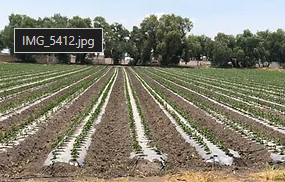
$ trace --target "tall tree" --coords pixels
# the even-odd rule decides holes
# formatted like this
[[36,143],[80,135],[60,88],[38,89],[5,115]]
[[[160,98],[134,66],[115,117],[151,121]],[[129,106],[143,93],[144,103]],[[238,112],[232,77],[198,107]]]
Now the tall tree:
[[0,34],[0,51],[1,51],[5,48],[3,40],[3,37],[2,32],[4,31],[1,31]]
[[34,19],[26,15],[15,14],[11,14],[9,17],[9,24],[6,26],[5,27],[1,34],[3,40],[3,44],[8,48],[10,53],[25,62],[35,62],[34,54],[14,54],[14,28],[38,28],[39,26],[37,20]]
[[149,53],[147,53],[150,48],[151,53],[153,53],[153,55],[156,59],[158,56],[158,52],[156,51],[158,42],[157,36],[157,32],[159,24],[159,21],[157,16],[155,15],[150,15],[150,16],[145,18],[140,24],[142,33],[144,35],[144,42],[144,46],[146,49],[143,51],[145,55],[143,60],[144,63],[151,60],[146,60],[145,58],[147,58]]
[[169,15],[170,14],[165,14],[160,18],[159,23],[157,30],[157,35],[158,43],[157,48],[158,52],[162,57],[162,65],[177,65],[182,57],[183,53],[183,46],[184,46],[182,41],[190,31],[193,26],[192,22],[189,19],[185,18],[180,17],[182,16],[177,16],[173,14]]
[[110,58],[111,56],[111,45],[112,37],[111,27],[109,23],[107,22],[105,18],[101,16],[98,16],[94,18],[93,23],[94,28],[103,28],[103,35],[105,50],[104,48],[104,53],[105,57]]
[[198,36],[193,35],[189,35],[188,38],[189,46],[190,50],[190,54],[191,58],[195,58],[196,60],[200,60],[201,54],[202,56],[202,51],[203,49],[200,41]]
[[[91,28],[92,26],[92,22],[90,18],[82,18],[78,16],[75,16],[71,19],[69,19],[68,24],[68,28]],[[77,53],[75,54],[76,56],[76,63],[84,64],[88,63],[87,59],[86,58],[87,54],[85,53]]]
[[114,61],[114,64],[119,64],[122,59],[124,58],[125,54],[127,51],[127,45],[129,41],[129,32],[123,25],[118,23],[113,23],[115,24],[111,24],[110,28],[111,30],[110,35],[111,39],[110,44],[110,54]]
[[144,42],[144,35],[142,33],[141,29],[136,26],[135,25],[130,33],[130,37],[129,44],[127,51],[129,54],[134,60],[134,64],[142,64],[141,59],[142,61],[142,56],[144,45],[142,42]]
[[257,37],[253,34],[252,34],[250,30],[244,30],[243,34],[241,34],[237,35],[237,46],[239,46],[243,51],[245,55],[244,59],[241,61],[242,67],[251,67],[255,65],[259,60],[257,50],[256,48],[258,47],[259,41]]
[[205,55],[209,61],[212,61],[213,59],[214,42],[213,40],[209,38],[205,44],[205,49],[204,47],[205,51]]
[[282,64],[285,63],[285,34],[284,30],[280,29],[278,29],[278,30],[269,34],[269,40],[268,38],[269,43],[270,59],[272,62],[278,62]]
[[227,67],[230,60],[232,56],[232,51],[228,46],[227,44],[221,41],[215,41],[214,44],[213,54],[213,58],[212,62],[213,66],[222,67]]
[[199,35],[201,36],[197,36],[197,40],[200,44],[201,48],[201,56],[200,54],[199,57],[197,57],[200,61],[200,58],[202,56],[207,56],[207,51],[206,47],[207,45],[211,40],[211,38],[204,35]]

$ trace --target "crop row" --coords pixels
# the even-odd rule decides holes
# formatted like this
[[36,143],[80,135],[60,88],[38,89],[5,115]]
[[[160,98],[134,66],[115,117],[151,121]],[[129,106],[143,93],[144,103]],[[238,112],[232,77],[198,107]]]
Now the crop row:
[[31,82],[35,82],[43,79],[60,75],[66,73],[78,70],[80,70],[80,68],[74,69],[75,68],[66,70],[57,71],[59,70],[45,72],[43,73],[38,74],[28,78],[20,78],[13,80],[5,80],[5,82],[4,83],[0,83],[0,89],[3,89],[12,87],[16,85],[20,85]]
[[77,75],[73,78],[72,79],[60,78],[55,84],[50,87],[48,87],[41,91],[32,93],[25,97],[17,99],[12,102],[8,102],[0,105],[0,113],[7,113],[12,112],[16,109],[18,109],[15,107],[22,107],[26,105],[30,105],[30,104],[35,102],[39,100],[42,100],[47,97],[47,98],[51,96],[54,93],[82,79],[86,79],[93,72],[97,73],[96,72],[102,67],[96,67],[96,69],[89,70],[81,73]]
[[[204,156],[213,156],[218,155],[218,156],[222,155],[221,159],[221,163],[223,159],[229,158],[234,155],[232,153],[228,148],[226,148],[221,140],[217,139],[211,131],[207,129],[202,127],[195,121],[182,109],[175,103],[172,101],[165,95],[153,86],[149,85],[138,75],[137,76],[137,77],[143,85],[144,85],[154,98],[156,100],[168,111],[178,124],[183,130],[186,133],[195,141],[195,143],[191,143],[194,147],[196,142],[206,153]],[[195,148],[198,152],[199,154],[199,149]],[[140,74],[139,71],[135,71],[139,74]],[[211,152],[214,151],[216,152]]]
[[[217,94],[204,88],[193,85],[188,81],[184,81],[184,80],[168,76],[167,78],[171,81],[172,81],[187,88],[196,92],[219,102],[233,108],[257,118],[262,118],[266,120],[267,120],[273,124],[285,126],[285,122],[281,119],[276,115],[269,112],[265,112],[261,109],[233,99]],[[167,74],[160,74],[162,78],[163,77],[167,76]]]
[[10,130],[6,131],[1,131],[0,134],[0,143],[7,143],[12,140],[15,139],[19,135],[19,131],[29,125],[38,118],[44,115],[49,111],[56,107],[58,105],[65,100],[69,98],[74,98],[76,94],[76,93],[80,93],[79,91],[85,90],[87,88],[92,84],[94,79],[95,79],[105,73],[100,73],[102,74],[92,76],[88,81],[83,82],[79,84],[73,88],[67,91],[62,95],[53,100],[48,104],[46,105],[36,112],[32,113],[32,114],[18,123],[12,126]]
[[130,123],[130,127],[132,132],[133,146],[134,149],[136,153],[140,153],[142,152],[142,148],[139,144],[137,131],[136,128],[134,116],[133,111],[133,107],[132,109],[130,94],[128,89],[127,76],[129,75],[125,74],[125,94],[127,99],[128,111]]
[[79,66],[61,65],[45,65],[27,64],[14,64],[16,63],[10,64],[6,64],[0,63],[0,78],[1,82],[3,80],[9,79],[7,80],[21,78],[26,76],[31,75],[37,74],[43,72],[54,70],[62,70],[75,69],[83,66]]
[[[273,92],[267,90],[271,88],[269,85],[270,88],[261,88],[257,90],[254,87],[252,90],[250,86],[246,87],[242,84],[237,84],[229,82],[223,82],[222,79],[216,79],[208,78],[204,76],[198,76],[194,74],[186,74],[180,73],[173,71],[169,71],[166,73],[174,74],[179,77],[184,78],[191,79],[191,81],[199,81],[203,80],[203,82],[202,83],[211,85],[222,88],[224,90],[230,91],[233,92],[232,97],[236,94],[242,97],[242,96],[246,96],[253,101],[260,104],[265,105],[271,104],[274,109],[278,109],[283,112],[280,108],[280,104],[283,104],[283,110],[285,106],[284,92],[285,94],[284,89]],[[161,69],[157,69],[157,71],[162,71]]]
[[279,88],[284,88],[285,84],[284,83],[282,77],[284,77],[284,71],[280,71],[280,72],[276,71],[256,70],[237,70],[217,69],[205,69],[197,71],[192,71],[183,69],[189,73],[194,72],[199,75],[207,76],[211,78],[215,78],[224,80],[235,83],[240,83],[249,86],[255,86],[268,87],[268,85]]
[[131,157],[134,157],[139,156],[144,158],[142,159],[148,160],[152,162],[155,160],[160,161],[164,167],[166,158],[162,153],[152,142],[149,130],[147,124],[147,122],[142,112],[139,100],[134,90],[133,85],[130,79],[129,73],[127,73],[124,67],[125,79],[125,86],[129,111],[129,116],[131,123],[131,127],[133,135],[134,145],[135,143],[134,147],[135,153],[131,153]]
[[[66,132],[59,136],[58,137],[56,141],[51,144],[52,148],[55,149],[59,147],[62,147],[63,142],[64,144],[65,139],[69,137],[75,130],[84,117],[89,114],[95,103],[96,103],[104,88],[108,83],[108,79],[104,84],[103,88],[100,90],[99,94],[96,95],[91,101],[85,109],[78,115],[72,119],[72,123],[70,127]],[[100,74],[101,77],[100,78],[98,74],[98,76],[94,81],[94,82],[98,82],[103,75]]]
[[197,79],[186,75],[182,76],[177,73],[167,72],[156,70],[156,71],[160,72],[164,75],[165,74],[167,74],[174,77],[179,78],[179,80],[184,81],[187,83],[210,90],[222,96],[228,97],[244,103],[245,104],[252,106],[253,105],[254,107],[264,109],[264,108],[271,109],[282,114],[285,112],[285,106],[282,106],[269,100],[265,100],[264,101],[265,97],[262,99],[255,97],[251,96],[251,95],[255,95],[259,96],[258,94],[254,94],[254,92],[251,92],[245,93],[238,89],[234,89],[228,88],[228,86],[221,85],[217,82],[211,82],[195,80]]
[[54,77],[48,78],[47,79],[36,82],[31,83],[20,86],[19,86],[5,90],[0,91],[0,99],[4,99],[11,96],[16,96],[14,95],[19,94],[25,91],[34,89],[39,88],[43,86],[51,83],[55,81],[57,81],[61,78],[66,78],[77,73],[92,69],[92,67],[86,67],[88,68],[79,69],[81,70],[71,72]]
[[[285,143],[284,139],[280,138],[281,137],[276,137],[262,133],[259,129],[239,120],[235,119],[231,119],[228,114],[225,113],[218,109],[214,106],[194,95],[191,95],[191,96],[181,89],[178,88],[161,78],[155,76],[152,72],[150,75],[148,71],[148,75],[154,79],[160,84],[164,87],[170,90],[178,95],[182,98],[190,102],[207,113],[232,129],[247,137],[252,139],[260,144],[264,145],[270,149],[271,150],[276,150],[276,146],[279,145],[284,145]],[[283,148],[279,149],[282,155],[283,151]],[[267,143],[272,143],[272,146],[266,146],[269,144]],[[166,80],[169,77],[165,77]]]
[[[252,72],[243,79],[242,80],[243,75],[242,74],[237,72],[237,74],[232,73],[230,74],[225,74],[225,72],[221,72],[220,74],[216,75],[207,76],[204,74],[202,75],[198,73],[195,73],[187,71],[184,72],[182,69],[181,73],[191,76],[193,78],[199,78],[203,80],[208,80],[213,81],[240,88],[242,88],[250,90],[257,92],[264,93],[264,92],[272,95],[281,96],[285,94],[284,90],[285,86],[282,82],[281,75],[275,77],[269,78],[263,79],[265,80],[259,79],[267,72],[262,72],[262,76],[260,72],[257,80],[255,79],[251,79],[254,75]],[[280,80],[277,85],[272,84],[272,82],[277,81],[275,80]],[[263,83],[259,83],[260,80]],[[218,73],[218,70],[214,70],[217,71]],[[235,77],[232,76],[235,75]]]
[[23,87],[30,85],[31,85],[42,82],[53,79],[54,78],[59,78],[66,75],[70,75],[68,74],[75,72],[79,72],[83,70],[81,69],[76,69],[78,70],[68,71],[63,71],[62,73],[58,74],[57,73],[53,76],[49,77],[48,75],[43,78],[39,79],[36,78],[35,77],[33,81],[24,81],[24,82],[20,84],[16,83],[10,83],[13,85],[10,85],[7,87],[0,89],[0,93],[3,92],[7,92],[11,90]]
[[18,73],[16,76],[12,75],[9,77],[4,78],[0,79],[0,85],[2,85],[8,82],[10,83],[15,82],[23,81],[25,80],[29,80],[39,76],[43,76],[49,74],[58,73],[64,71],[70,71],[79,69],[81,67],[73,67],[75,68],[70,67],[64,68],[66,67],[57,67],[59,68],[43,70],[41,69],[35,71],[31,73],[27,73],[25,72],[21,74],[22,73]]
[[77,157],[78,159],[78,150],[81,146],[83,142],[91,128],[94,124],[94,120],[98,117],[106,100],[107,97],[111,91],[112,88],[117,77],[118,72],[116,68],[116,70],[113,76],[106,86],[102,88],[106,88],[105,89],[100,91],[100,98],[95,102],[99,102],[95,110],[91,115],[87,121],[88,122],[84,123],[82,130],[79,135],[75,138],[75,142],[73,143],[73,147],[71,153],[72,157],[76,159]]

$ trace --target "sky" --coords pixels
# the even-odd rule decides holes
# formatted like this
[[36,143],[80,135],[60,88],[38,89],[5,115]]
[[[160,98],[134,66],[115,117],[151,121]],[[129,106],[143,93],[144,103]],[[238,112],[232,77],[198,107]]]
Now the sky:
[[163,15],[164,13],[169,14],[173,13],[180,16],[189,18],[193,23],[194,27],[191,33],[198,35],[203,34],[213,38],[219,32],[235,35],[241,33],[245,29],[249,29],[253,32],[260,30],[264,30],[268,29],[274,31],[279,28],[285,29],[285,13],[284,9],[285,5],[285,0],[240,0],[236,1],[226,0],[47,0],[0,0],[0,30],[4,28],[8,23],[8,17],[11,13],[20,14],[25,14],[34,18],[49,16],[59,13],[62,15],[70,17],[75,16],[88,17],[92,19],[99,15],[105,17],[107,21],[111,23],[116,22],[122,23],[126,28],[130,29],[135,25],[139,25],[142,20],[147,16],[151,14]]

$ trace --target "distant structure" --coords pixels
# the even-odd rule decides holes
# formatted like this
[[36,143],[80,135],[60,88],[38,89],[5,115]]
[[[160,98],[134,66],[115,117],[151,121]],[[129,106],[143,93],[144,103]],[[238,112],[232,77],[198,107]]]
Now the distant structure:
[[11,54],[5,53],[0,53],[0,62],[11,62],[15,61],[13,60],[13,56],[9,55]]
[[[109,58],[104,58],[106,57],[102,54],[97,55],[93,56],[92,57],[92,63],[95,64],[113,64],[113,59]],[[77,63],[76,62],[76,57],[75,55],[71,55],[70,63],[73,64]],[[87,60],[88,56],[88,54],[86,57]]]

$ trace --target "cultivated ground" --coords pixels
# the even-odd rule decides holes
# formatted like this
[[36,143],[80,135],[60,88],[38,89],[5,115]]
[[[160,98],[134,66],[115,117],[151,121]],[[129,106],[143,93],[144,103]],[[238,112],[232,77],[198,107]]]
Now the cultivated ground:
[[26,180],[33,181],[65,181],[78,180],[110,179],[119,178],[123,181],[241,181],[284,180],[284,173],[280,171],[270,170],[274,168],[282,169],[285,158],[285,81],[285,71],[218,69],[165,68],[151,67],[94,66],[8,64],[0,63],[0,179],[8,181]]

